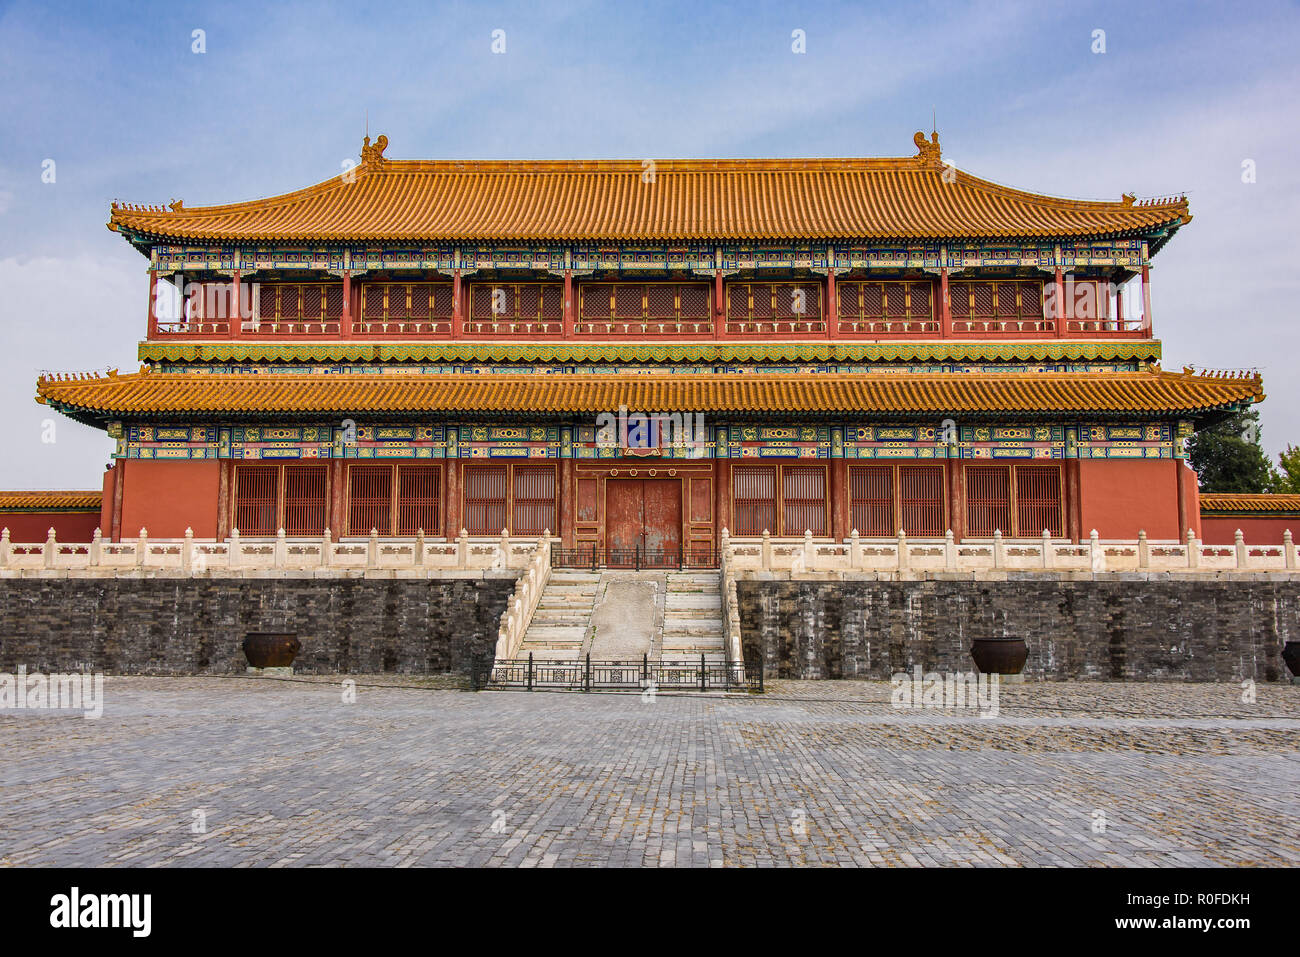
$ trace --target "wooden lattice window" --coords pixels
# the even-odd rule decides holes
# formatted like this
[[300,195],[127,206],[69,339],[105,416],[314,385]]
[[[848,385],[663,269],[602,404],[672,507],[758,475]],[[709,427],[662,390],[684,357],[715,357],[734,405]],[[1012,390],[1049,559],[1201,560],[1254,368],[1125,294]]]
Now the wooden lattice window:
[[816,536],[828,535],[826,497],[826,469],[820,466],[784,466],[782,471],[783,526],[785,535],[800,535],[809,530]]
[[1060,483],[1060,470],[1056,465],[1048,466],[1016,466],[1015,471],[1015,481],[1017,524],[1017,534],[1024,537],[1039,534],[1046,529],[1053,538],[1062,535]]
[[555,530],[555,507],[556,473],[554,466],[526,466],[518,465],[513,467],[513,521],[510,533],[518,535],[541,535],[546,529]]
[[746,536],[760,535],[765,531],[779,535],[776,525],[776,479],[777,471],[775,466],[735,466],[733,470],[735,525],[737,535]]
[[992,280],[970,281],[950,281],[949,294],[951,314],[955,322],[965,323],[969,322],[995,329],[1003,322],[1036,322],[1043,319],[1043,286],[1040,280]]
[[987,538],[999,530],[1005,535],[1013,535],[1011,500],[1010,466],[968,466],[965,470],[967,509],[967,535]]
[[709,320],[710,288],[708,283],[679,284],[658,282],[654,283],[583,283],[579,285],[579,316],[585,321],[673,321],[704,322]]
[[1005,537],[1037,538],[1046,529],[1052,537],[1062,535],[1061,479],[1059,466],[1054,465],[1018,465],[1014,466],[971,466],[966,469],[968,536],[990,537],[999,529]]
[[475,535],[498,535],[507,525],[507,503],[508,471],[505,465],[493,466],[466,466],[464,478],[464,500],[465,526],[469,533]]
[[907,535],[923,537],[934,537],[943,535],[945,531],[944,522],[944,467],[940,465],[900,466],[898,475],[899,509],[903,530]]
[[743,282],[727,284],[727,320],[741,322],[818,322],[822,316],[822,287],[819,283],[797,282]]
[[349,509],[349,529],[352,535],[366,535],[373,529],[380,535],[391,535],[391,519],[393,488],[393,465],[352,465],[348,471]]
[[258,283],[258,320],[262,322],[280,321],[319,322],[339,319],[343,311],[342,282],[327,283]]
[[362,321],[402,320],[423,321],[450,321],[453,311],[453,292],[451,283],[366,283],[363,289],[362,302]]
[[414,465],[402,464],[398,468],[397,511],[397,534],[407,536],[423,532],[427,534],[436,533],[441,523],[440,499],[441,467],[437,465]]
[[894,491],[894,467],[889,465],[851,467],[849,476],[851,525],[862,535],[870,537],[892,536],[896,533]]
[[469,298],[470,308],[469,318],[474,324],[562,322],[564,285],[556,283],[477,283],[470,286]]
[[282,524],[288,536],[319,536],[323,533],[328,521],[327,482],[327,465],[296,466],[286,465],[284,469],[284,519]]
[[841,282],[837,286],[839,316],[842,321],[880,324],[934,323],[933,282],[927,281],[914,281]]
[[851,521],[861,535],[879,537],[896,535],[900,527],[909,536],[936,537],[944,533],[945,498],[944,493],[944,468],[940,465],[874,465],[851,467],[849,476]]
[[270,536],[276,533],[279,492],[279,465],[261,465],[255,466],[239,465],[235,472],[235,493],[234,526],[243,536]]

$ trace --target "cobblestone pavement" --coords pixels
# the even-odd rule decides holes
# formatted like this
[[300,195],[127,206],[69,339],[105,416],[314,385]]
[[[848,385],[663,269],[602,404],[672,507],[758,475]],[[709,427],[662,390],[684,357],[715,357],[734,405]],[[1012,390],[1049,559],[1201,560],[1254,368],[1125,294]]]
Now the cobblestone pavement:
[[338,679],[108,678],[102,719],[49,711],[0,711],[0,863],[15,865],[722,865],[1300,865],[1299,687],[1268,685],[1247,705],[1238,685],[1032,683],[1001,688],[999,717],[982,719],[972,712],[892,710],[887,682],[773,682],[763,697],[492,692],[478,694],[434,688],[422,679],[357,676],[356,703],[344,703]]

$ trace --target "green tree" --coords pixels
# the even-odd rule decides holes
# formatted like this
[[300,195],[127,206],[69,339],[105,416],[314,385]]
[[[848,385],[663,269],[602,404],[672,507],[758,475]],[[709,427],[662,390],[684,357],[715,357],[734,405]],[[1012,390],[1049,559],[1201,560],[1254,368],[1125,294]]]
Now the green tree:
[[1260,443],[1259,415],[1257,410],[1250,409],[1232,415],[1213,425],[1196,432],[1188,442],[1188,459],[1191,466],[1198,474],[1201,491],[1225,493],[1261,493],[1271,490],[1278,477]]
[[1300,448],[1290,445],[1279,455],[1279,470],[1274,473],[1274,480],[1271,491],[1281,493],[1300,494]]

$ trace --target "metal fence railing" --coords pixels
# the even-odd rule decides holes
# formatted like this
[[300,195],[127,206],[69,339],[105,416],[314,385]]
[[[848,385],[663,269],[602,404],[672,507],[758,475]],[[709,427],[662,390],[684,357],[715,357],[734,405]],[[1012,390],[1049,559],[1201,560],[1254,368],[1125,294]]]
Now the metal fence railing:
[[626,548],[607,548],[594,545],[565,548],[552,542],[551,563],[554,568],[606,568],[639,570],[644,569],[711,569],[719,567],[719,550],[714,546],[650,549],[640,547]]
[[647,654],[640,660],[595,660],[588,656],[571,659],[541,659],[530,654],[526,659],[476,661],[471,671],[471,683],[475,689],[512,688],[527,690],[557,690],[590,692],[598,690],[659,691],[764,691],[762,668],[748,668],[741,663],[710,662],[703,654],[699,659],[651,660]]

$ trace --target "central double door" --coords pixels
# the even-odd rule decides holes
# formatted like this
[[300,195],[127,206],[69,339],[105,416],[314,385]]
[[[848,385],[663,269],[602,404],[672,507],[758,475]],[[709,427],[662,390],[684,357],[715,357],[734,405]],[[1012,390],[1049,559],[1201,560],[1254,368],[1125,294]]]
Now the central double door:
[[606,486],[606,538],[607,566],[612,567],[660,567],[677,566],[681,561],[682,499],[682,482],[677,479],[609,479]]

